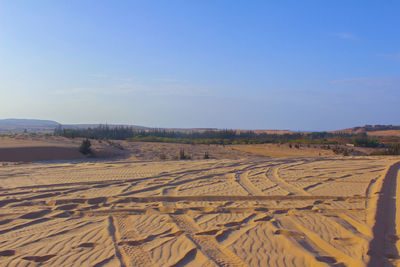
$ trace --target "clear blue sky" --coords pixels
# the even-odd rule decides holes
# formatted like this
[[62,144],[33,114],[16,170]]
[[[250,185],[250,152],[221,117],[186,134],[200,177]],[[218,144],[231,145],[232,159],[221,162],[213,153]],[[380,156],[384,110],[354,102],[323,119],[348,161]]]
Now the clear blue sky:
[[0,1],[0,118],[32,118],[56,120],[62,123],[125,123],[158,127],[203,127],[261,129],[329,130],[369,124],[400,124],[400,1],[167,1]]

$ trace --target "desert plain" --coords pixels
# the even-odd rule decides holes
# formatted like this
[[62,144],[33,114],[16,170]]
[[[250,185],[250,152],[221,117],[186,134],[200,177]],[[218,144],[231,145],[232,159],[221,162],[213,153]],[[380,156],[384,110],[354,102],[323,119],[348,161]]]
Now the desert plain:
[[[141,143],[120,143],[124,149],[119,156],[111,159],[87,159],[70,150],[80,142],[51,138],[12,139],[2,138],[0,142],[0,154],[15,152],[14,159],[24,155],[20,161],[0,162],[0,266],[261,266],[400,266],[400,174],[400,158],[393,156],[337,156],[313,147],[296,150],[274,145],[253,145],[220,146]],[[182,147],[192,156],[192,160],[178,160],[174,158]],[[201,158],[205,151],[210,152],[210,159]],[[46,155],[34,160],[33,153]],[[105,146],[96,142],[95,147]]]

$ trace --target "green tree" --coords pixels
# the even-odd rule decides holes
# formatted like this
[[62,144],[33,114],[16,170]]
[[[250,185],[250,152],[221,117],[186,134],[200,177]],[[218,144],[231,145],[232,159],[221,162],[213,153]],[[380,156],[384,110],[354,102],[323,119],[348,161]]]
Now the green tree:
[[79,148],[79,150],[82,154],[87,155],[92,153],[91,147],[91,143],[89,139],[85,138],[87,139],[82,140],[82,142]]

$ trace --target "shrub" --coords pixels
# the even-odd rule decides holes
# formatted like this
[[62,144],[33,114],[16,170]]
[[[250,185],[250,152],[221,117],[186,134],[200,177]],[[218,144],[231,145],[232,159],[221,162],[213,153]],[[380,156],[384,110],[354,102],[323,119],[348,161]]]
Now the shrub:
[[184,149],[181,149],[179,154],[179,158],[180,160],[184,160],[191,159],[191,157],[185,154]]
[[206,152],[204,154],[204,159],[209,159],[209,154],[210,153]]
[[79,150],[82,154],[87,155],[92,153],[91,147],[91,143],[89,139],[87,139],[87,138],[83,140],[79,148]]
[[343,154],[343,156],[349,156],[351,151],[351,153],[355,151],[351,150],[348,150],[347,148],[339,146],[336,146],[332,148],[332,151],[336,154]]

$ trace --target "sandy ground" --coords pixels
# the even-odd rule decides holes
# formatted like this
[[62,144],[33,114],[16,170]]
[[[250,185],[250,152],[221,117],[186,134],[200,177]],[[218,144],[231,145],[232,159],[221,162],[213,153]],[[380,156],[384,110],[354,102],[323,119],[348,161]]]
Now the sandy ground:
[[58,138],[47,136],[35,136],[21,135],[14,137],[0,137],[0,162],[8,161],[9,162],[26,162],[50,160],[61,160],[82,159],[86,158],[78,150],[81,140],[69,140],[65,138]]
[[[246,145],[197,145],[165,143],[113,141],[105,141],[91,140],[92,148],[95,152],[95,158],[128,158],[133,161],[145,161],[178,160],[180,151],[182,148],[186,155],[195,160],[204,158],[205,153],[208,153],[210,159],[239,159],[259,157],[306,157],[333,156],[335,155],[332,150],[321,149],[319,145],[315,145],[307,146],[303,145],[299,148],[291,147],[287,144],[282,145],[276,144]],[[33,136],[22,135],[15,137],[0,137],[0,162],[27,162],[38,161],[61,160],[82,159],[86,157],[79,153],[78,148],[82,142],[82,138],[70,139],[61,137],[47,136]]]
[[382,131],[377,131],[367,132],[368,135],[373,136],[391,136],[400,137],[400,130],[386,130]]
[[[133,161],[148,161],[171,160],[177,160],[181,149],[185,150],[185,154],[193,159],[202,159],[207,151],[211,159],[237,159],[257,156],[256,153],[249,152],[228,146],[218,145],[200,145],[180,144],[162,143],[140,142],[112,141],[90,140],[96,158],[100,159],[105,158],[129,158]],[[82,159],[86,157],[81,154],[78,149],[82,141],[82,138],[69,139],[61,137],[47,136],[38,136],[20,135],[15,137],[0,137],[0,162],[24,162],[41,161]]]
[[255,155],[259,155],[271,157],[304,157],[335,156],[334,152],[331,150],[321,149],[319,145],[312,145],[308,146],[306,145],[302,145],[298,148],[295,148],[293,144],[291,149],[288,144],[258,144],[256,145],[232,145],[231,148],[235,150],[243,151]]
[[[133,161],[143,161],[178,160],[180,149],[184,150],[186,155],[195,160],[204,158],[205,153],[208,153],[210,159],[240,159],[260,157],[270,157],[274,158],[287,157],[317,157],[336,156],[332,150],[322,149],[321,145],[301,145],[298,149],[293,144],[291,148],[288,144],[269,144],[247,145],[200,145],[144,142],[111,141],[91,140],[92,148],[95,153],[95,158],[128,158]],[[24,162],[56,160],[62,160],[81,159],[86,157],[79,153],[78,148],[82,142],[82,138],[69,139],[61,137],[47,136],[31,136],[22,134],[15,137],[0,137],[0,162],[8,161],[15,162]],[[355,149],[354,155],[367,155],[373,151],[368,148],[347,148],[350,149]]]
[[[221,158],[207,160],[173,161],[153,161],[161,151],[173,157],[181,146],[166,144],[155,144],[151,147],[133,143],[129,149],[136,152],[136,156],[116,161],[61,163],[0,163],[0,266],[37,266],[41,264],[52,266],[364,266],[400,266],[400,222],[399,207],[400,182],[398,157],[301,157],[270,158],[230,148],[218,147],[210,154]],[[201,155],[206,146],[191,150],[196,157]]]

